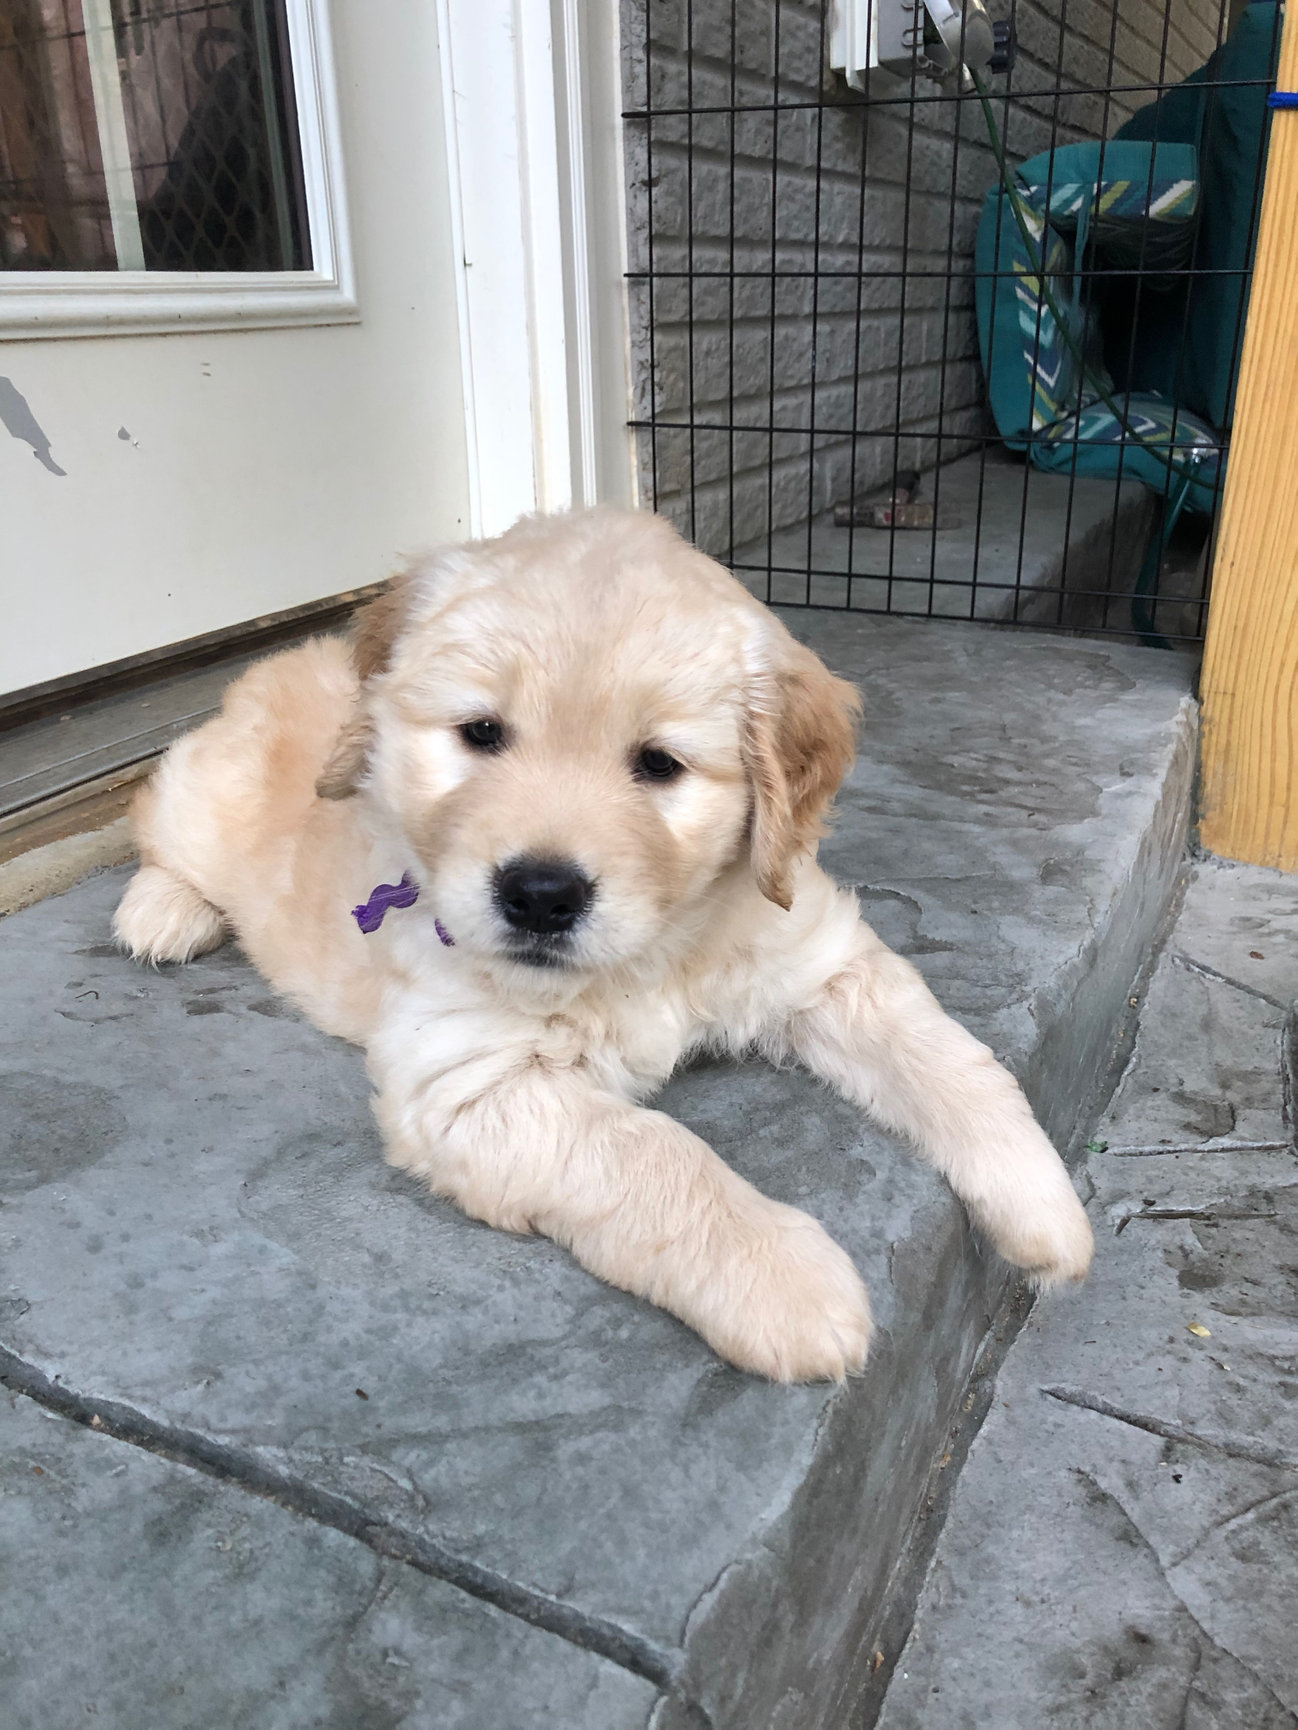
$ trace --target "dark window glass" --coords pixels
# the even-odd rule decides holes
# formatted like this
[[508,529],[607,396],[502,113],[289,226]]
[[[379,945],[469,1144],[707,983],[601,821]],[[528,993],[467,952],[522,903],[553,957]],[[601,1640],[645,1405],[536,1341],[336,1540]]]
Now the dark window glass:
[[0,268],[7,270],[277,271],[311,268],[310,247],[283,0],[234,0],[204,4],[174,0],[0,0]]

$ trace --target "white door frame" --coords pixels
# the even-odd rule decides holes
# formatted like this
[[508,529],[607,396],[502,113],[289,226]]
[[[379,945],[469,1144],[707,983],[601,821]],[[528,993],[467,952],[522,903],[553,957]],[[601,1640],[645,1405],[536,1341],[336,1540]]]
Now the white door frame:
[[437,0],[463,373],[472,534],[497,534],[525,511],[634,499],[625,278],[625,208],[621,139],[621,84],[616,0]]

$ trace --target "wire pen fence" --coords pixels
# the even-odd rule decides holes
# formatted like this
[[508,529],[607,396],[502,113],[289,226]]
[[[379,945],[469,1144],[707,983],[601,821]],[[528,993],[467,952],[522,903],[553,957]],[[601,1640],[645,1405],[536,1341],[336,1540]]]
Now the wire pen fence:
[[[1130,636],[1164,646],[1204,636],[1212,539],[1228,457],[1232,389],[1218,390],[1212,420],[1181,405],[1201,328],[1215,332],[1217,374],[1237,369],[1265,160],[1266,115],[1281,9],[1220,0],[1038,0],[989,7],[1012,44],[1010,64],[988,77],[992,129],[969,82],[872,69],[858,91],[829,66],[830,11],[816,0],[626,0],[623,23],[635,427],[641,494],[771,603],[999,621]],[[1149,205],[1157,207],[1153,165],[1193,99],[1200,162],[1230,134],[1230,212],[1218,167],[1204,168],[1198,214],[1176,261],[1160,255],[1152,222],[1110,257],[1079,235],[1071,268],[1040,272],[1069,303],[1122,423],[1104,436],[1089,431],[1085,401],[1068,403],[1044,469],[1040,440],[1013,449],[988,404],[1002,325],[979,331],[976,300],[1012,280],[1026,309],[1024,342],[1039,390],[1050,312],[1024,299],[1025,268],[998,233],[994,257],[976,256],[988,195],[1002,189],[997,143],[1010,166],[1047,155],[1044,207],[1050,209],[1061,148],[1088,142],[1117,163],[1119,128],[1149,139]],[[1154,331],[1162,351],[1164,459],[1151,470],[1139,387]],[[1230,60],[1241,28],[1256,45],[1247,77]],[[1233,252],[1212,242],[1229,213]]]

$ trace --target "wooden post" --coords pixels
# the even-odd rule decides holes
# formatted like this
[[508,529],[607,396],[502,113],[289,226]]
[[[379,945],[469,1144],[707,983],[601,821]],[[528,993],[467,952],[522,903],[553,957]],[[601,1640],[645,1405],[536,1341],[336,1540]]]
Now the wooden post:
[[[1298,109],[1274,112],[1213,585],[1202,680],[1203,722],[1202,844],[1213,853],[1256,864],[1298,871]],[[1284,25],[1276,89],[1298,90],[1298,7],[1291,5]]]

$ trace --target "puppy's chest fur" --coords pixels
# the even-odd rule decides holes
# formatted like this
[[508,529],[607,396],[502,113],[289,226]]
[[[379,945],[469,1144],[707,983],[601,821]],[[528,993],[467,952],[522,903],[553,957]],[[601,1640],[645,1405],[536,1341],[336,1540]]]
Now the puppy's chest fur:
[[708,1042],[708,1025],[693,1011],[679,980],[668,980],[648,989],[609,981],[583,992],[563,1006],[534,1014],[526,1037],[540,1062],[556,1068],[585,1067],[610,1089],[625,1096],[640,1097],[660,1086],[677,1066],[684,1054]]
[[517,1060],[553,1070],[584,1068],[602,1085],[625,1097],[642,1097],[660,1086],[686,1057],[706,1049],[728,1049],[746,1042],[740,999],[751,996],[751,977],[745,994],[730,956],[724,965],[708,946],[647,977],[644,969],[577,982],[541,977],[533,980],[516,968],[497,972],[430,943],[421,929],[418,939],[408,925],[401,970],[407,981],[420,980],[415,995],[424,1000],[423,1027],[436,1043],[466,1059],[485,1054],[488,1037],[499,1055],[512,1050]]

